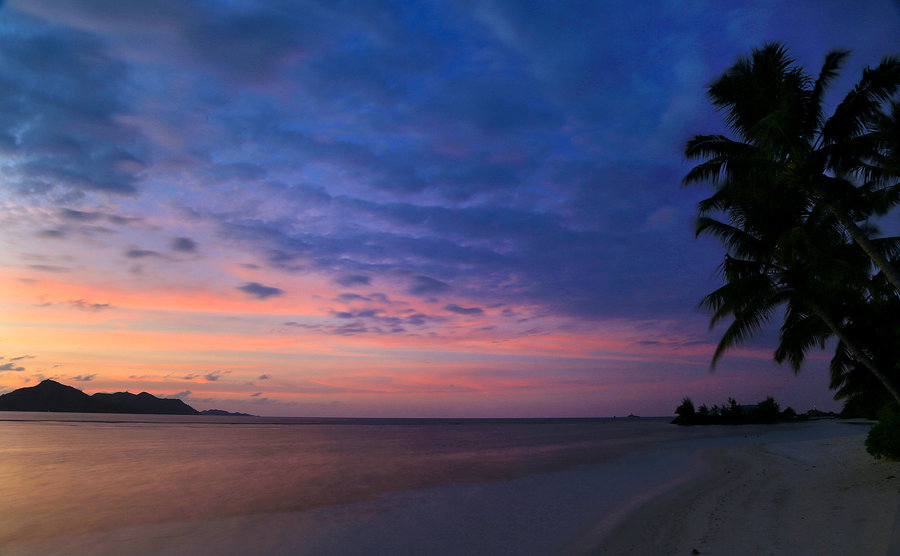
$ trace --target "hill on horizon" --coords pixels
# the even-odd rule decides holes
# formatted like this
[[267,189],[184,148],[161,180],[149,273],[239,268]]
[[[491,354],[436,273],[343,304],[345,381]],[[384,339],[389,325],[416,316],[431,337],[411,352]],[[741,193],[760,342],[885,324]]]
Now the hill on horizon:
[[73,387],[59,383],[51,379],[46,379],[34,386],[21,388],[0,396],[0,411],[39,411],[97,413],[192,415],[200,415],[200,412],[178,399],[159,398],[148,393],[132,394],[127,392],[87,394]]

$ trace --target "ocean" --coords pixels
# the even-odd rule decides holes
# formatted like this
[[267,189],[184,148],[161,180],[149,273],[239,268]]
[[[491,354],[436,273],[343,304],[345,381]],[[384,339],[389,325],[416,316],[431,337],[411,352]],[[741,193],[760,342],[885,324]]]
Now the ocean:
[[805,423],[769,426],[677,428],[664,419],[512,420],[295,419],[287,418],[118,415],[1,412],[0,427],[0,554],[441,554],[536,554],[577,553],[588,549],[635,505],[702,470],[701,450],[717,443],[760,442],[786,435],[845,434],[857,434],[860,429],[839,423]]

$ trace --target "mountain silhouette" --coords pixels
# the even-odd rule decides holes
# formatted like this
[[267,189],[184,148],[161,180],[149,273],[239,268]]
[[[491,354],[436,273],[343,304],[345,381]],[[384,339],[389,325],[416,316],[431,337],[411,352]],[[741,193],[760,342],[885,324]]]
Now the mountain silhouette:
[[136,395],[127,392],[87,394],[77,389],[46,378],[36,386],[22,388],[0,396],[0,410],[15,411],[43,411],[66,412],[101,413],[155,414],[200,415],[198,411],[178,399],[162,399],[145,392]]
[[179,399],[159,398],[145,392],[136,395],[128,392],[120,392],[116,393],[95,393],[90,397],[111,407],[115,406],[128,408],[127,413],[192,415],[200,413]]

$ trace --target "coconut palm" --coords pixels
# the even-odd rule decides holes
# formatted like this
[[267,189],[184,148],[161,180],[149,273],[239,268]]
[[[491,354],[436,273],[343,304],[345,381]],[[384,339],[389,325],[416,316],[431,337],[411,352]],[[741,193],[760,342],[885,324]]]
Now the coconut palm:
[[[735,139],[720,135],[697,135],[688,142],[686,153],[688,159],[703,160],[684,177],[684,184],[709,183],[713,185],[748,188],[747,196],[758,192],[762,181],[769,182],[765,189],[777,193],[773,200],[785,195],[804,195],[831,213],[900,293],[900,272],[887,261],[891,254],[882,241],[872,239],[866,229],[856,223],[885,213],[900,202],[900,165],[896,164],[896,142],[891,155],[891,138],[896,139],[897,108],[895,104],[892,120],[881,108],[900,88],[900,59],[886,56],[877,67],[865,70],[860,81],[826,120],[823,114],[824,93],[850,53],[838,50],[828,53],[818,78],[814,80],[795,64],[781,44],[773,43],[753,51],[751,58],[742,58],[710,86],[708,94],[713,104],[721,110]],[[741,182],[734,183],[739,173]]]
[[[835,335],[841,348],[879,380],[900,403],[900,393],[889,376],[845,328],[846,308],[834,300],[854,299],[865,305],[867,284],[872,280],[870,257],[900,292],[900,276],[887,260],[899,246],[895,238],[872,240],[871,231],[855,224],[896,205],[898,186],[886,158],[886,115],[877,108],[900,84],[900,63],[887,57],[877,69],[866,71],[861,81],[826,121],[822,115],[822,95],[848,53],[839,51],[829,53],[819,77],[814,81],[791,61],[783,47],[772,43],[738,62],[710,87],[709,96],[722,111],[736,139],[714,134],[694,136],[687,144],[686,157],[703,160],[684,177],[684,184],[703,182],[714,184],[716,192],[700,204],[697,233],[718,236],[729,250],[721,269],[725,284],[705,298],[702,305],[713,312],[712,325],[727,317],[734,319],[723,334],[713,358],[713,366],[726,350],[743,342],[783,310],[780,342],[774,356],[798,370],[808,350]],[[728,217],[726,223],[712,217],[720,213]],[[849,240],[862,247],[865,257]]]
[[[845,299],[847,317],[844,326],[847,333],[864,341],[866,351],[877,367],[891,371],[894,377],[900,375],[900,362],[897,358],[896,340],[900,335],[900,324],[896,317],[900,312],[900,298],[894,295],[890,287],[881,276],[870,282],[866,303],[860,303],[859,300]],[[874,378],[843,344],[839,342],[831,362],[831,387],[835,392],[835,399],[843,399],[860,408],[864,407],[875,408],[882,407],[886,401],[883,391],[879,391]]]
[[[720,269],[725,284],[702,299],[701,306],[712,312],[711,327],[727,318],[732,318],[713,355],[713,367],[725,352],[747,340],[778,316],[783,317],[774,359],[779,363],[788,362],[795,372],[799,371],[807,353],[814,347],[824,348],[827,338],[838,337],[837,353],[843,357],[843,365],[866,370],[900,403],[900,391],[894,381],[895,370],[883,356],[873,361],[873,353],[884,355],[882,336],[897,332],[887,327],[881,335],[872,337],[861,318],[872,301],[866,290],[872,280],[861,268],[860,259],[865,256],[850,244],[830,214],[813,210],[803,222],[794,227],[760,233],[755,227],[749,207],[731,205],[729,212],[731,223],[725,223],[703,215],[698,221],[697,233],[716,236],[729,247]],[[888,313],[882,310],[878,312],[884,318]]]
[[889,110],[875,116],[875,128],[874,133],[879,149],[880,159],[877,164],[885,168],[889,175],[900,175],[900,101],[893,101]]

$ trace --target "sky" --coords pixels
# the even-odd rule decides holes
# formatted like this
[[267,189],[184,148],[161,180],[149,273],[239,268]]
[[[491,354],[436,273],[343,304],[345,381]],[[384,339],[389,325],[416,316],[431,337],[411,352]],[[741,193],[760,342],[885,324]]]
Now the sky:
[[697,202],[712,190],[682,187],[684,143],[694,134],[724,132],[722,121],[705,97],[705,87],[739,58],[769,41],[782,41],[801,65],[816,74],[828,50],[850,48],[853,54],[827,100],[834,106],[867,67],[900,50],[900,6],[897,2],[773,1],[522,2],[485,0],[380,2],[192,0],[9,0],[0,14],[0,393],[51,378],[87,391],[141,391],[181,399],[195,407],[284,416],[451,417],[670,415],[685,395],[699,403],[756,402],[771,394],[785,407],[839,409],[828,389],[828,352],[814,352],[799,375],[772,362],[773,331],[728,354],[711,373],[710,359],[719,335],[697,303],[720,284],[716,271],[724,252],[713,240],[692,235]]

